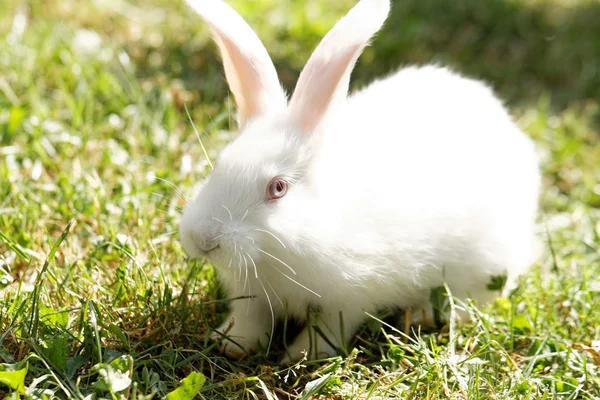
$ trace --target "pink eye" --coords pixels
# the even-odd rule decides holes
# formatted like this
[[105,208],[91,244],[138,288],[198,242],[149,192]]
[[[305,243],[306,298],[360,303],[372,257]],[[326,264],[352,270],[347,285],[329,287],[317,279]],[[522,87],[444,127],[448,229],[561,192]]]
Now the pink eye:
[[267,190],[267,200],[275,200],[283,197],[287,193],[288,185],[286,181],[281,178],[276,177],[271,180],[268,185]]

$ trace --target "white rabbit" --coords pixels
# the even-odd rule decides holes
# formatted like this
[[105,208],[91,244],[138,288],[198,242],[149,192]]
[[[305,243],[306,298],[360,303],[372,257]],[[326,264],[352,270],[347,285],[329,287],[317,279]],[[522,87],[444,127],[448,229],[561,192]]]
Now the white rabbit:
[[[499,100],[486,85],[435,66],[405,68],[347,97],[350,73],[362,50],[383,24],[389,12],[389,0],[362,0],[325,36],[304,67],[289,103],[279,83],[274,66],[258,37],[239,15],[222,0],[186,0],[210,26],[222,55],[227,80],[236,100],[240,132],[236,139],[221,151],[212,173],[183,214],[180,229],[182,245],[191,257],[208,259],[214,264],[230,298],[249,297],[231,301],[231,314],[217,331],[224,335],[221,350],[233,357],[270,345],[274,322],[285,315],[305,321],[308,308],[320,310],[317,323],[328,340],[306,327],[289,347],[283,363],[300,358],[303,350],[310,351],[310,358],[333,355],[336,347],[347,342],[367,315],[384,307],[395,306],[430,312],[430,291],[447,283],[453,296],[487,302],[499,294],[487,288],[493,276],[506,275],[510,285],[533,261],[534,233],[540,178],[534,144],[516,126]],[[345,330],[341,333],[340,312]]]

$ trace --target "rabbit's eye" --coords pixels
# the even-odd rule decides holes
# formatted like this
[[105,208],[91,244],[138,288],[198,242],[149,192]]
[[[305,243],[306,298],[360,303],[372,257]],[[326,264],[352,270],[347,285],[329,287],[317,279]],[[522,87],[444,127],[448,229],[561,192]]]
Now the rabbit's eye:
[[284,196],[287,192],[288,187],[288,183],[282,178],[276,177],[271,180],[268,185],[267,190],[267,200],[275,200],[280,198]]

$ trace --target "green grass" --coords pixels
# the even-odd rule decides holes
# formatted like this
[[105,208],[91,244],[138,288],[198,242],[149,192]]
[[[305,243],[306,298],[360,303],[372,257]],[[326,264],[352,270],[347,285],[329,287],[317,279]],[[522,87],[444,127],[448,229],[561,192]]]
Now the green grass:
[[[544,186],[539,231],[548,251],[522,280],[519,290],[483,310],[470,306],[473,320],[439,332],[414,334],[408,338],[373,317],[353,341],[357,349],[348,356],[280,369],[274,357],[252,356],[235,363],[220,356],[206,336],[226,312],[211,266],[187,261],[176,236],[180,210],[195,184],[207,173],[207,163],[183,108],[187,104],[212,157],[230,137],[232,105],[215,51],[200,21],[181,4],[166,0],[137,1],[9,0],[0,7],[0,364],[0,393],[15,399],[25,390],[27,398],[88,398],[92,393],[103,398],[159,398],[174,390],[187,375],[190,388],[201,372],[207,379],[198,396],[205,399],[306,398],[356,399],[541,398],[587,399],[600,396],[600,74],[600,3],[593,0],[397,0],[387,27],[357,65],[355,87],[403,64],[435,61],[488,80],[508,103],[520,126],[538,142],[543,158]],[[321,1],[289,2],[235,0],[235,5],[260,34],[270,51],[286,87],[290,89],[314,45],[354,1]]]

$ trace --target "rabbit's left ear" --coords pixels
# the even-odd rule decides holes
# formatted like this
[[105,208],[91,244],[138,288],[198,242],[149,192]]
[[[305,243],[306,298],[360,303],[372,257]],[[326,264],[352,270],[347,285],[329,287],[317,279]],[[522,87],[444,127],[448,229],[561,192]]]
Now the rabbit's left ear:
[[279,111],[285,108],[287,102],[285,94],[280,85],[275,68],[266,50],[257,35],[238,13],[221,0],[186,0],[189,5],[210,25],[214,39],[220,49],[227,81],[236,101],[239,124],[241,128],[252,118],[266,113]]
[[300,76],[297,85],[290,102],[288,111],[293,124],[304,134],[311,135],[322,120],[329,108],[336,102],[346,98],[348,91],[351,72],[356,61],[371,38],[381,27],[385,21],[389,12],[390,4],[389,0],[361,0],[326,35],[311,56]]

